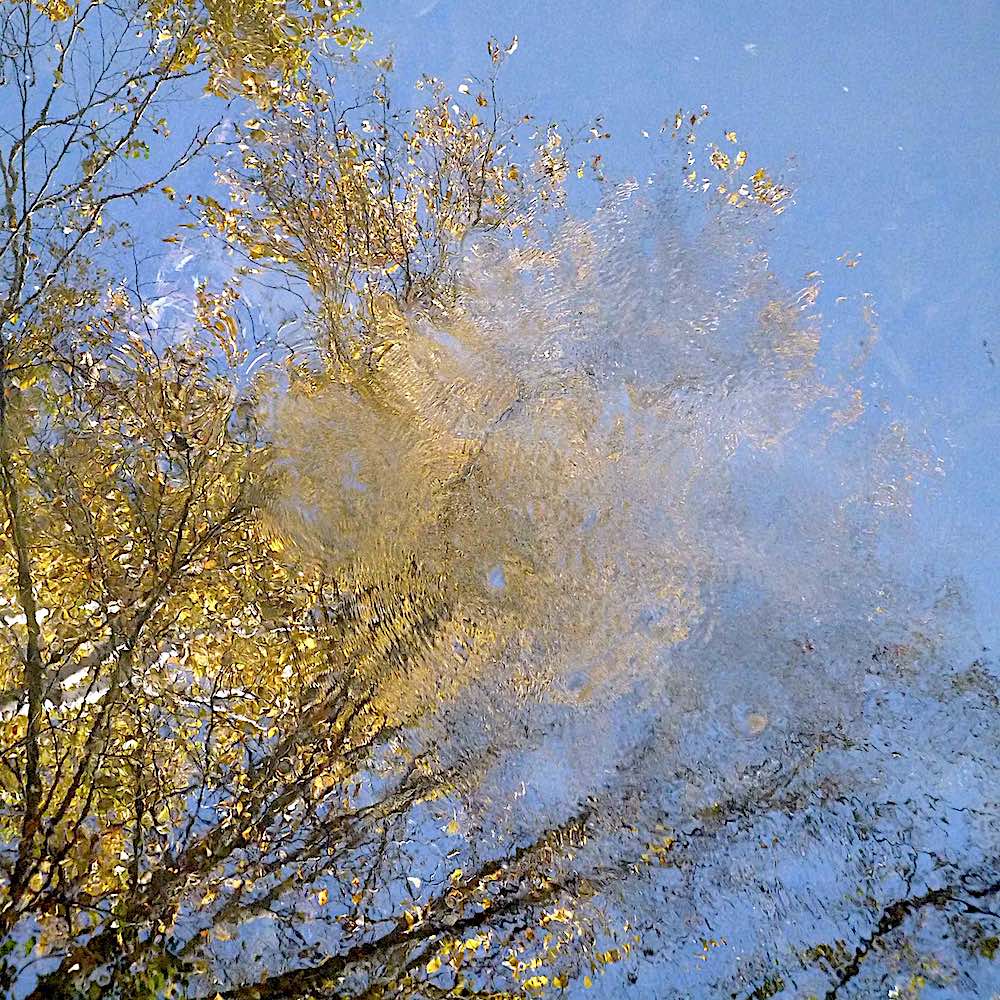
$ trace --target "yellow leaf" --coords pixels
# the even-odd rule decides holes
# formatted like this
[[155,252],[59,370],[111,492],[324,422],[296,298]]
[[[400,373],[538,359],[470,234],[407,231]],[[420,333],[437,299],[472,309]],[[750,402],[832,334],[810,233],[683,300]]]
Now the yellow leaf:
[[727,154],[717,148],[712,151],[710,157],[710,161],[718,170],[727,170],[730,165],[730,160]]
[[440,970],[442,963],[440,957],[436,956],[426,964],[426,970],[429,975],[433,975]]
[[746,150],[740,150],[737,154],[735,158],[735,164],[738,168],[745,164],[748,155]]
[[725,138],[730,142],[735,143],[737,142],[737,137],[735,131],[727,131],[725,134]]
[[16,381],[20,389],[25,390],[30,388],[37,384],[43,373],[42,369],[37,365],[26,374],[18,378]]
[[329,898],[329,891],[325,888],[320,890],[317,894],[317,900],[320,906],[324,906],[328,904]]

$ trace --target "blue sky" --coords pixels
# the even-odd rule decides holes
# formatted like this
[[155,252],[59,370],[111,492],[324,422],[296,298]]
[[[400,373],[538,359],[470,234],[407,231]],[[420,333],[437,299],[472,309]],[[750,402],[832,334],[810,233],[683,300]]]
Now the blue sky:
[[513,106],[528,105],[540,115],[580,123],[602,113],[614,138],[604,157],[622,177],[644,161],[642,129],[652,130],[679,106],[710,105],[717,130],[733,128],[758,162],[779,166],[791,158],[797,205],[779,221],[770,248],[777,271],[790,285],[816,267],[828,278],[827,310],[832,309],[833,285],[846,277],[834,258],[848,250],[864,254],[851,278],[851,290],[872,292],[881,321],[881,337],[874,354],[875,398],[886,398],[911,427],[928,430],[945,467],[945,478],[914,506],[913,556],[940,572],[960,572],[971,586],[980,626],[995,646],[1000,618],[1000,336],[997,286],[1000,134],[1000,4],[985,2],[936,3],[734,4],[624,0],[611,4],[584,0],[370,0],[364,15],[379,48],[392,47],[403,79],[429,72],[453,82],[486,68],[486,38],[519,36],[519,50],[504,69],[506,95]]

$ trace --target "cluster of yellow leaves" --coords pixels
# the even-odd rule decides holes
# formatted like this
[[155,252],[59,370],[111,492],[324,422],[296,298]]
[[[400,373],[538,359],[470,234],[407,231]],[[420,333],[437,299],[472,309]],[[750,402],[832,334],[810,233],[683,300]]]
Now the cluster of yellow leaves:
[[47,17],[54,22],[60,22],[69,19],[74,13],[74,5],[67,0],[34,0],[32,5]]
[[[46,613],[41,630],[43,654],[51,665],[48,689],[52,722],[40,741],[48,794],[68,805],[51,835],[68,843],[59,875],[96,899],[127,880],[127,866],[119,861],[130,826],[136,823],[165,839],[183,803],[170,791],[201,727],[198,677],[223,652],[232,661],[235,642],[203,624],[246,609],[236,600],[225,571],[240,547],[256,548],[238,511],[244,478],[240,450],[224,441],[216,418],[229,401],[224,388],[203,377],[205,359],[196,353],[157,359],[137,336],[88,366],[89,380],[66,396],[55,377],[36,387],[34,399],[19,400],[21,407],[43,407],[60,428],[59,437],[39,447],[26,438],[21,459],[30,506],[31,567],[38,605]],[[72,792],[80,777],[67,763],[68,751],[75,760],[91,760],[94,795],[88,806],[100,820],[90,834],[77,829],[83,818]],[[135,813],[135,771],[151,764],[162,766],[167,785],[153,790],[141,816]],[[20,670],[16,656],[4,657],[3,688],[17,690]],[[9,547],[4,554],[4,594],[13,594],[14,557]],[[13,808],[19,795],[7,771],[2,793]],[[194,683],[183,692],[176,688],[178,672],[188,668]],[[24,643],[24,626],[14,624],[7,635],[17,646]],[[108,711],[127,689],[126,707]],[[101,733],[100,755],[95,757],[95,732]],[[44,860],[38,874],[50,877]]]
[[[727,205],[743,209],[753,205],[763,205],[775,214],[782,214],[791,195],[790,190],[771,177],[763,167],[757,168],[747,180],[739,172],[748,163],[749,155],[747,149],[738,149],[733,155],[722,146],[710,141],[707,146],[707,166],[726,175],[726,182],[715,181],[702,167],[701,173],[694,153],[690,148],[685,152],[684,184],[689,190],[712,191],[723,199]],[[702,104],[700,112],[688,114],[679,110],[674,117],[670,134],[673,139],[683,139],[686,145],[693,147],[697,141],[697,130],[710,114],[708,107]],[[735,131],[729,130],[724,133],[724,140],[732,146],[739,144]]]
[[[392,314],[397,304],[446,295],[457,256],[472,233],[502,230],[509,234],[531,226],[540,205],[557,203],[569,167],[561,135],[554,127],[533,134],[530,116],[508,123],[498,106],[496,92],[488,80],[474,90],[464,83],[454,95],[432,77],[418,81],[425,102],[409,113],[394,110],[385,77],[378,78],[369,106],[346,116],[320,92],[310,104],[271,113],[266,123],[248,118],[241,130],[242,168],[227,167],[221,175],[230,192],[229,205],[210,197],[201,198],[204,219],[254,266],[276,265],[306,280],[318,304],[320,334],[341,365],[369,359],[378,346],[369,335],[377,328],[382,341],[392,329]],[[535,162],[530,169],[518,162],[521,144],[534,144]]]
[[648,844],[646,850],[640,856],[640,860],[646,864],[653,864],[654,862],[662,866],[666,866],[669,862],[669,853],[675,842],[672,836],[668,835],[663,837],[658,841],[653,841]]
[[[44,915],[52,885],[94,904],[117,906],[143,892],[162,858],[190,846],[191,790],[200,788],[213,799],[216,842],[247,842],[266,850],[282,789],[309,788],[316,803],[338,798],[357,770],[345,764],[345,747],[377,741],[391,714],[397,725],[406,715],[393,696],[413,658],[407,647],[434,625],[434,612],[420,606],[419,572],[403,565],[332,590],[326,569],[280,544],[258,510],[268,482],[260,449],[231,433],[232,380],[222,356],[196,337],[159,351],[131,329],[128,297],[115,290],[107,299],[107,311],[79,325],[91,342],[71,374],[55,364],[7,405],[7,432],[20,440],[14,455],[21,474],[42,654],[46,667],[47,722],[37,739],[43,790],[57,807],[34,861],[26,906]],[[7,840],[17,841],[27,738],[24,716],[12,711],[21,688],[26,625],[15,601],[17,564],[7,531],[0,554],[0,594],[4,595],[0,689],[13,699],[0,719],[0,741],[9,751],[0,778],[0,825]],[[261,797],[245,761],[289,741],[311,743],[309,754],[283,756],[279,785]],[[199,289],[199,317],[236,358],[230,296]],[[378,693],[365,706],[329,696],[337,676]],[[224,877],[207,855],[200,863],[202,897],[214,898]],[[284,813],[279,834],[291,837],[297,819]],[[349,597],[352,610],[329,610]],[[436,697],[431,688],[410,709]],[[81,929],[63,926],[64,942]]]
[[[120,12],[138,26],[143,25],[154,40],[161,57],[161,66],[173,73],[201,64],[207,71],[206,92],[226,98],[238,93],[267,108],[291,96],[303,97],[315,53],[338,50],[354,53],[369,41],[368,33],[352,20],[361,10],[360,0],[137,0],[134,9]],[[32,5],[53,22],[84,21],[89,14],[78,0],[32,0]]]
[[239,339],[238,323],[233,313],[238,300],[238,293],[232,285],[227,285],[219,292],[210,291],[204,281],[198,281],[195,290],[195,316],[205,329],[209,331],[223,350],[230,365],[235,365],[242,359],[238,357],[237,347]]
[[366,43],[369,35],[351,20],[361,8],[360,0],[151,0],[145,10],[147,22],[161,45],[166,59],[183,68],[203,61],[209,73],[205,91],[225,98],[237,92],[263,107],[271,107],[289,96],[301,96],[311,73],[312,58],[316,45],[323,49],[330,40],[338,48],[353,52]]

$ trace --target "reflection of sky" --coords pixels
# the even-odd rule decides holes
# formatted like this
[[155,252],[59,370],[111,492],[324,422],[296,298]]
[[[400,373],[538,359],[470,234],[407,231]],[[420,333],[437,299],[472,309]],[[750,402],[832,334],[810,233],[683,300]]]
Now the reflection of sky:
[[[865,391],[930,441],[946,473],[917,499],[911,535],[890,557],[941,577],[957,572],[969,583],[983,638],[996,645],[1000,616],[997,442],[1000,438],[1000,297],[991,278],[997,264],[997,189],[1000,7],[993,3],[780,5],[759,8],[643,0],[555,0],[498,4],[481,0],[370,0],[365,19],[380,44],[393,47],[402,79],[432,72],[452,84],[487,67],[486,38],[519,36],[519,50],[503,72],[509,105],[577,124],[602,113],[615,140],[601,149],[613,175],[648,169],[642,130],[652,131],[679,106],[712,108],[704,139],[734,128],[755,162],[778,167],[791,156],[796,205],[777,222],[769,248],[780,279],[794,289],[805,273],[820,268],[826,283],[820,303],[829,331],[823,357],[844,359],[857,353],[859,295],[871,292],[881,325]],[[894,900],[924,889],[947,877],[934,868],[939,861],[963,871],[989,865],[996,835],[986,832],[996,809],[990,716],[973,694],[954,700],[951,673],[968,664],[928,663],[899,687],[877,667],[865,675],[863,705],[847,712],[857,745],[829,748],[785,787],[790,801],[693,843],[694,875],[667,869],[648,901],[663,932],[656,960],[641,964],[632,989],[613,976],[593,992],[605,997],[659,995],[666,981],[686,997],[729,995],[727,976],[760,986],[769,974],[758,958],[846,937],[851,953],[872,920],[849,894],[867,882],[880,901]],[[691,781],[707,799],[740,785],[725,768],[730,757],[764,767],[769,752],[793,767],[797,749],[777,743],[782,687],[761,670],[757,702],[775,700],[759,758],[702,714],[685,731],[687,759],[702,762]],[[923,915],[927,954],[947,954],[949,933],[940,911]],[[796,971],[792,995],[825,994],[830,979],[815,968]],[[1000,969],[964,955],[962,960],[980,988],[1000,987]],[[837,495],[840,467],[832,452],[829,467],[808,477]],[[558,753],[531,773],[566,780]],[[702,956],[697,940],[725,934],[727,945]],[[863,255],[851,271],[835,259],[848,251]],[[934,996],[964,997],[961,983]],[[757,515],[773,518],[757,495]],[[963,648],[972,658],[977,644],[971,636]],[[854,305],[833,304],[844,293]]]
[[[838,4],[830,13],[791,3],[753,24],[740,7],[628,0],[610,5],[592,0],[492,3],[481,0],[370,0],[364,19],[381,47],[393,44],[403,79],[427,70],[453,83],[486,67],[485,38],[520,36],[520,47],[505,73],[510,104],[579,123],[602,112],[616,140],[602,151],[614,170],[624,175],[643,159],[642,128],[651,131],[678,106],[711,105],[713,134],[734,127],[756,161],[774,165],[795,154],[796,207],[779,221],[771,248],[777,271],[791,286],[815,266],[826,272],[828,313],[835,294],[870,290],[877,303],[883,333],[875,351],[873,399],[885,398],[912,423],[931,428],[948,472],[944,481],[918,508],[912,558],[926,560],[940,574],[956,569],[971,582],[984,632],[1000,617],[994,578],[1000,574],[996,520],[998,393],[1000,338],[994,320],[1000,303],[990,278],[996,262],[996,110],[1000,93],[994,47],[1000,23],[996,4],[879,6]],[[863,855],[853,816],[823,801],[827,840],[822,858],[798,856],[797,845],[810,842],[803,808],[790,826],[784,814],[766,813],[744,833],[720,839],[729,874],[710,863],[694,888],[693,905],[723,917],[733,953],[752,952],[755,934],[770,915],[747,911],[770,897],[786,908],[772,915],[788,926],[774,937],[803,944],[841,934],[849,917],[832,903],[857,874],[846,859]],[[990,799],[979,778],[994,769],[967,766],[972,742],[990,737],[954,724],[956,715],[934,718],[919,692],[873,691],[856,728],[874,740],[873,756],[832,756],[824,765],[832,777],[853,766],[867,774],[877,760],[881,798],[903,802],[916,786],[943,805],[947,826],[923,803],[917,822],[918,849],[961,860],[982,837],[969,810]],[[549,759],[530,759],[536,802],[551,802],[555,786],[576,793],[569,780],[582,769],[566,747],[553,740]],[[709,759],[727,739],[725,731],[703,728],[700,721],[689,729],[692,759]],[[706,986],[700,955],[680,955],[676,975],[696,997]],[[178,304],[171,293],[174,270],[189,280],[186,244],[163,267],[168,277],[158,307],[165,313]],[[762,863],[758,843],[775,835],[790,846]],[[508,585],[504,565],[487,567],[486,585],[501,592]],[[688,917],[682,892],[662,914],[679,925]],[[833,261],[846,251],[864,252],[860,266],[849,273]],[[614,756],[589,732],[585,743],[597,760]],[[343,485],[363,490],[361,469],[354,467]],[[743,892],[750,878],[768,891]],[[903,886],[889,886],[887,899],[905,893]],[[831,905],[813,913],[816,896]],[[173,221],[166,209],[157,221]]]
[[[642,128],[651,131],[679,106],[710,105],[715,130],[734,128],[757,162],[777,166],[793,155],[796,206],[780,220],[770,249],[780,276],[791,284],[815,267],[825,271],[827,313],[840,291],[873,292],[881,323],[872,399],[886,398],[908,423],[930,428],[947,472],[942,484],[916,505],[913,556],[940,573],[958,570],[971,584],[982,628],[994,640],[1000,613],[1000,532],[997,515],[1000,366],[1000,336],[996,324],[1000,298],[991,276],[997,267],[998,143],[1000,7],[992,2],[806,5],[787,2],[758,8],[658,0],[511,2],[501,4],[476,0],[369,0],[364,18],[380,45],[393,45],[402,78],[433,72],[452,83],[487,66],[486,38],[519,36],[520,48],[505,70],[505,91],[511,104],[529,103],[541,116],[580,122],[602,113],[615,140],[602,150],[612,169],[624,175],[642,161]],[[859,268],[847,273],[834,259],[846,251],[863,252]]]

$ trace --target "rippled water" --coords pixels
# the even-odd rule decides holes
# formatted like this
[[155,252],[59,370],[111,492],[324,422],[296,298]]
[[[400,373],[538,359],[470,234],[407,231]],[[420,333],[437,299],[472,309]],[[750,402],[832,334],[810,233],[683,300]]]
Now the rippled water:
[[[754,225],[721,210],[699,220],[656,186],[622,185],[588,222],[566,221],[543,250],[479,246],[466,255],[462,302],[451,310],[419,305],[404,315],[370,385],[336,385],[278,408],[276,438],[291,476],[274,516],[302,548],[362,576],[419,555],[419,571],[448,605],[447,639],[428,650],[421,681],[444,700],[416,729],[463,778],[454,800],[463,828],[486,840],[516,844],[585,814],[587,841],[554,863],[558,879],[591,885],[584,907],[638,931],[637,961],[609,966],[596,991],[602,996],[986,996],[1000,985],[996,963],[998,701],[995,663],[979,654],[963,613],[960,581],[915,579],[892,563],[893,546],[906,545],[909,498],[936,472],[936,458],[878,397],[869,399],[864,353],[840,365],[823,340],[839,333],[822,316],[821,280],[789,290],[772,271]],[[654,830],[665,837],[659,854],[648,846]]]
[[[923,428],[899,420],[866,369],[877,325],[865,296],[839,324],[827,318],[819,274],[791,286],[773,271],[760,218],[653,182],[615,187],[590,219],[561,214],[538,239],[467,245],[456,302],[381,303],[381,338],[364,364],[286,369],[253,352],[227,368],[215,347],[107,343],[58,434],[38,415],[36,474],[27,487],[43,539],[72,535],[58,572],[40,588],[42,639],[60,650],[45,691],[53,789],[78,749],[98,747],[101,810],[78,806],[88,851],[112,842],[110,883],[87,889],[78,925],[57,910],[17,912],[10,938],[27,957],[38,929],[71,939],[18,966],[0,966],[17,996],[52,996],[54,970],[100,992],[154,953],[184,966],[189,995],[393,997],[578,995],[660,997],[985,997],[1000,988],[997,666],[975,637],[958,578],[921,578],[895,555],[917,544],[907,521],[912,498],[941,471]],[[96,557],[83,512],[113,502],[108,578],[142,610],[143,576],[187,550],[192,568],[148,647],[138,642],[128,600],[83,603]],[[114,798],[129,781],[162,772],[172,777],[155,808]],[[142,561],[152,495],[177,544]],[[65,500],[52,484],[92,453],[100,459]],[[9,861],[21,836],[6,803],[2,848]],[[5,722],[17,736],[20,690],[4,692]],[[202,516],[207,526],[197,546],[183,550],[184,526]],[[232,505],[234,541],[211,526]],[[53,614],[68,579],[84,581]]]

